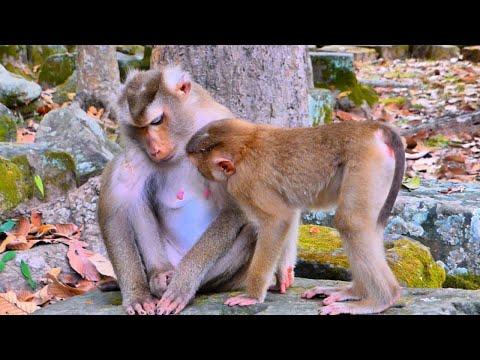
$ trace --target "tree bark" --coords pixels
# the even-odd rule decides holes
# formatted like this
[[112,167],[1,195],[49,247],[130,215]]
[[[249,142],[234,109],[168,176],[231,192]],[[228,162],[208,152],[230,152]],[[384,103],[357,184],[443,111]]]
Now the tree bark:
[[161,64],[177,63],[190,73],[195,81],[204,87],[213,95],[216,100],[225,105],[240,117],[259,123],[265,123],[283,126],[308,126],[308,91],[311,81],[308,65],[309,59],[307,47],[303,45],[293,46],[241,46],[227,45],[211,46],[157,45],[152,52],[151,68],[157,67]]
[[107,111],[111,111],[110,105],[113,100],[120,83],[120,78],[116,54],[116,49],[114,45],[78,45],[78,75],[77,94],[74,101],[79,102],[81,107],[85,109],[91,105],[99,107],[104,107]]

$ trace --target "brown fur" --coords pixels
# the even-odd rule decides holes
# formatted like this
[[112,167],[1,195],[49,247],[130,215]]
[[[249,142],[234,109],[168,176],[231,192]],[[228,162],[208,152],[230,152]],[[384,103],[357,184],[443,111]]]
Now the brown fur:
[[[267,281],[284,246],[284,238],[292,221],[292,213],[299,209],[337,207],[335,223],[343,239],[353,274],[353,283],[350,289],[334,291],[322,289],[315,293],[331,295],[323,302],[329,305],[323,309],[322,313],[366,313],[383,311],[395,302],[399,295],[399,286],[386,262],[383,246],[383,229],[398,192],[403,173],[405,160],[402,142],[398,134],[390,128],[377,122],[352,122],[333,124],[315,128],[281,128],[265,125],[255,125],[239,119],[228,119],[211,123],[196,133],[187,145],[187,153],[202,175],[208,179],[226,183],[228,192],[237,200],[251,222],[256,225],[259,236],[258,242],[247,279],[247,296],[262,302],[265,296]],[[340,304],[331,299],[359,299],[356,303]]]

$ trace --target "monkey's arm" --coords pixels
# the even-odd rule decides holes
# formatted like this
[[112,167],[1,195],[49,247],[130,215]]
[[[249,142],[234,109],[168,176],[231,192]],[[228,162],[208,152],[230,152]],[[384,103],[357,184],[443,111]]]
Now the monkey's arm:
[[179,313],[191,300],[200,286],[206,274],[220,257],[226,253],[231,247],[238,234],[242,228],[248,221],[245,215],[236,204],[231,203],[224,207],[199,240],[184,257],[175,271],[172,279],[166,291],[157,307],[157,314],[162,314]]
[[106,211],[112,207],[101,207],[102,199],[101,197],[99,209],[99,221],[102,234],[108,253],[110,259],[113,265],[122,294],[123,304],[129,314],[152,312],[155,304],[154,300],[150,293],[143,265],[135,240],[134,230],[129,221],[126,209],[118,208],[112,211]]

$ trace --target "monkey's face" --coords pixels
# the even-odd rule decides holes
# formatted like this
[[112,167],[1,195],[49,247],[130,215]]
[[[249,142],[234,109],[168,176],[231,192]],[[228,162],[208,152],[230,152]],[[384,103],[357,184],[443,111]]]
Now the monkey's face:
[[183,109],[190,92],[191,84],[185,73],[176,68],[160,69],[140,72],[134,72],[128,76],[119,98],[120,116],[119,122],[124,136],[147,154],[151,160],[157,163],[173,161],[184,155],[184,148],[193,129],[194,124],[190,124],[185,120],[187,117]]

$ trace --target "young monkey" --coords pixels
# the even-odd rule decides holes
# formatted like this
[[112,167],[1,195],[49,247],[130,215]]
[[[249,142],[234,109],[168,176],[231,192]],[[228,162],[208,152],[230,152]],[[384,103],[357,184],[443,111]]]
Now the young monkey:
[[353,277],[352,285],[345,288],[314,288],[301,296],[309,299],[319,295],[327,296],[323,301],[322,315],[379,313],[393,305],[400,298],[400,288],[396,279],[386,262],[383,241],[383,231],[401,185],[405,164],[404,146],[400,137],[393,129],[381,123],[369,121],[336,123],[314,128],[281,128],[268,125],[258,125],[239,119],[225,119],[208,124],[198,131],[187,144],[187,153],[202,175],[209,180],[226,183],[227,191],[235,199],[258,231],[258,240],[247,278],[246,294],[228,299],[225,304],[231,306],[247,306],[264,301],[268,285],[286,241],[286,234],[299,209],[336,207],[335,224],[341,235],[349,261]]

